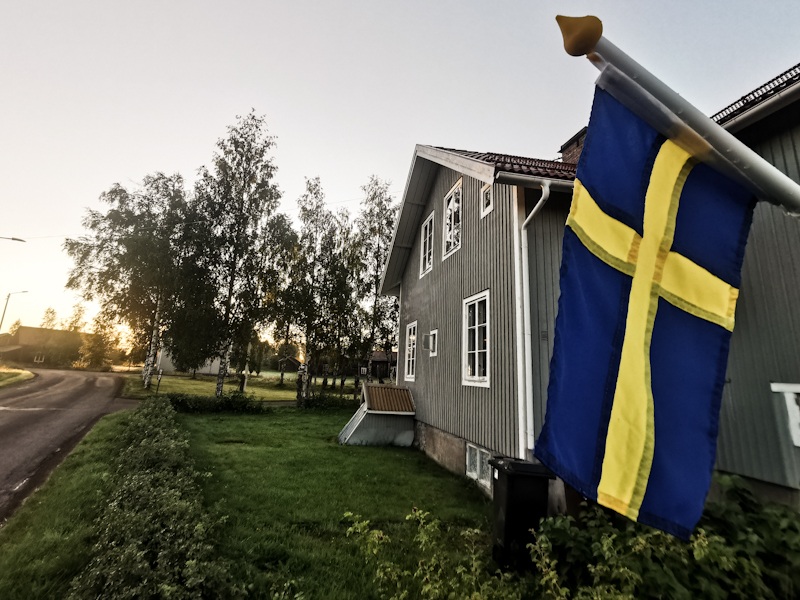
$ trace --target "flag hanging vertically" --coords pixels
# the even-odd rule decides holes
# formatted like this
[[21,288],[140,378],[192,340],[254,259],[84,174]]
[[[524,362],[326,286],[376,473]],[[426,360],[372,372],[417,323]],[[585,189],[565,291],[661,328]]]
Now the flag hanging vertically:
[[604,90],[598,87],[576,178],[573,199],[564,237],[559,301],[545,421],[533,454],[580,493],[628,517],[687,539],[702,513],[715,460],[718,419],[744,251],[755,202],[753,194],[669,140]]

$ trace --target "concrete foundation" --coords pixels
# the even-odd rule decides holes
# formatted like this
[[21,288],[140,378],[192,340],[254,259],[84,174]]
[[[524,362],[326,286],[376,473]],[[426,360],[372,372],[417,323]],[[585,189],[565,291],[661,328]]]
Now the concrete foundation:
[[413,445],[424,452],[434,460],[452,472],[462,476],[466,474],[466,441],[460,438],[419,421],[415,421],[415,433]]

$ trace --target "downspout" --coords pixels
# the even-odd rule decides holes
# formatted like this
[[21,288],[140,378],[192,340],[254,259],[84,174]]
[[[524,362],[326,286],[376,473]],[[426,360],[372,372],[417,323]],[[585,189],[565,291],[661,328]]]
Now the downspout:
[[532,349],[531,319],[530,312],[530,283],[527,228],[535,216],[539,213],[550,196],[550,183],[544,180],[541,184],[542,190],[541,197],[523,223],[521,229],[521,248],[522,260],[523,294],[524,344],[525,368],[526,429],[527,448],[532,450],[534,445],[533,388]]

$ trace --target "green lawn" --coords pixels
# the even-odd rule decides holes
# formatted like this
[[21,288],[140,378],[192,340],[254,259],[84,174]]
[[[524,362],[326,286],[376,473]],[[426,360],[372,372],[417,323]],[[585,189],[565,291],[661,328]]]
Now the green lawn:
[[[345,535],[348,525],[342,514],[349,509],[384,530],[393,539],[387,557],[413,570],[415,563],[414,528],[404,518],[415,506],[431,512],[448,524],[489,526],[490,503],[469,480],[448,473],[417,450],[400,448],[339,446],[335,437],[353,413],[348,410],[303,411],[290,407],[278,407],[266,415],[179,415],[180,422],[190,434],[190,450],[200,472],[212,474],[201,482],[208,506],[229,516],[217,546],[221,555],[230,561],[234,581],[252,585],[249,598],[273,597],[268,592],[274,584],[293,580],[307,598],[378,598],[373,579],[375,566],[366,563],[360,548]],[[0,599],[64,598],[72,577],[87,563],[91,547],[90,524],[99,514],[100,491],[106,486],[110,458],[128,413],[122,412],[104,418],[45,483],[0,530]]]
[[[124,374],[124,385],[122,393],[123,398],[142,399],[148,395],[156,393],[157,388],[159,394],[172,393],[181,393],[197,395],[214,396],[216,388],[216,377],[198,375],[194,380],[189,375],[164,375],[160,383],[154,378],[149,392],[143,388],[140,374]],[[285,380],[284,386],[280,385],[279,379],[251,377],[248,383],[247,393],[258,400],[271,401],[294,401],[296,397],[296,382]],[[224,388],[225,392],[237,389],[239,379],[233,378],[227,378]]]
[[448,523],[488,526],[491,504],[470,481],[447,472],[418,451],[404,448],[339,446],[336,436],[353,411],[299,411],[293,408],[277,408],[273,414],[261,416],[181,415],[180,421],[190,434],[190,448],[200,470],[213,474],[203,485],[208,504],[221,503],[221,511],[229,516],[226,533],[221,542],[220,551],[235,565],[236,579],[253,582],[263,592],[276,577],[296,580],[307,598],[368,598],[375,597],[374,567],[366,564],[359,549],[345,535],[347,525],[342,518],[346,510],[359,514],[384,530],[397,544],[392,556],[414,569],[412,545],[413,530],[404,518],[414,506],[429,511]]
[[126,417],[126,412],[110,415],[101,420],[77,447],[54,472],[48,480],[9,520],[0,530],[0,598],[7,600],[23,600],[65,598],[72,577],[88,563],[91,544],[90,525],[99,513],[99,491],[105,487],[104,474],[109,470],[110,451]]
[[15,369],[3,367],[0,367],[0,387],[16,384],[34,377],[34,374],[28,371],[20,369]]

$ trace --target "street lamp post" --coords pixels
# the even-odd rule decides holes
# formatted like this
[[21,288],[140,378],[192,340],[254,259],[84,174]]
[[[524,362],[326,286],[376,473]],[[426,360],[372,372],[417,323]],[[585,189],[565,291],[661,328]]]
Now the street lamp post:
[[10,295],[15,294],[27,293],[27,291],[20,291],[18,292],[13,292],[8,294],[6,300],[4,308],[2,315],[2,317],[0,317],[0,331],[2,331],[2,325],[8,304],[10,297]]

